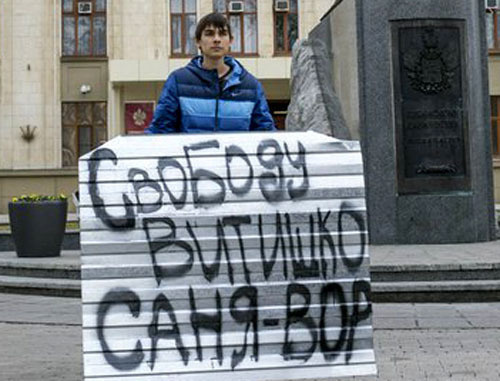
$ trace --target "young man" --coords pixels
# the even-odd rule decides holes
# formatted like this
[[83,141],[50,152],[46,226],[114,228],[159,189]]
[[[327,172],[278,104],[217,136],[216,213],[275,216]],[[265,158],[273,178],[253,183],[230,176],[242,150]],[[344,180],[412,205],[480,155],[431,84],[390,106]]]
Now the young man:
[[187,66],[173,72],[168,78],[161,93],[153,119],[145,133],[176,133],[243,131],[253,131],[276,130],[274,125],[261,84],[237,61],[228,55],[233,38],[229,23],[222,14],[212,13],[200,19],[196,31],[196,43],[201,52],[201,56],[194,57]]

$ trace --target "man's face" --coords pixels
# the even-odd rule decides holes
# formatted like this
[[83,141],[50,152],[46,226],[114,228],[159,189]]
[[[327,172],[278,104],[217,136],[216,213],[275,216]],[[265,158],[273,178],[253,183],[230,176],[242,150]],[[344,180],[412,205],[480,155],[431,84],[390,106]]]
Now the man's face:
[[208,58],[213,59],[219,59],[225,56],[229,51],[232,40],[229,35],[227,28],[223,29],[220,29],[214,26],[208,25],[202,32],[200,40],[197,40],[197,44],[203,55]]

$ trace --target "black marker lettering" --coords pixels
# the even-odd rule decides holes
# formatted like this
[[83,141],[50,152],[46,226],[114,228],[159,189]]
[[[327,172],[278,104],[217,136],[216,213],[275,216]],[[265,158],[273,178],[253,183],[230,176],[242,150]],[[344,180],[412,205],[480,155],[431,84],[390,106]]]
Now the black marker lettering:
[[298,169],[302,169],[302,175],[303,179],[302,183],[297,187],[293,187],[293,180],[288,180],[287,185],[289,195],[291,199],[301,198],[306,195],[309,188],[309,180],[307,167],[306,162],[306,152],[305,148],[302,143],[298,142],[298,150],[299,150],[297,159],[293,160],[290,154],[287,143],[285,143],[285,150],[287,158],[294,168]]
[[[342,202],[338,218],[339,246],[340,254],[343,262],[349,270],[355,270],[359,268],[363,261],[365,252],[366,239],[365,222],[362,214],[356,211],[352,210],[352,206],[347,202]],[[360,253],[356,258],[352,259],[347,257],[344,247],[343,236],[344,229],[343,226],[343,216],[345,215],[349,216],[355,221],[358,226],[360,237]]]
[[222,245],[218,240],[218,247],[215,258],[212,264],[206,265],[200,244],[189,221],[187,221],[186,226],[187,230],[194,242],[202,268],[205,279],[210,283],[214,279],[219,275],[221,259],[222,249]]
[[[310,247],[307,249],[310,253],[311,257],[309,266],[307,265],[304,259],[302,242],[300,234],[300,230],[297,226],[296,231],[297,240],[298,260],[293,253],[292,260],[294,275],[295,279],[306,278],[318,278],[320,274],[319,271],[319,262],[315,258],[315,252],[314,229],[314,220],[312,215],[309,216],[310,234]],[[289,225],[289,221],[287,221],[287,226]]]
[[258,219],[259,233],[261,243],[260,247],[262,264],[263,264],[263,271],[266,281],[270,276],[274,266],[276,262],[278,250],[281,248],[283,259],[283,274],[286,280],[288,277],[286,248],[285,240],[283,236],[283,231],[280,213],[278,211],[276,214],[276,226],[275,241],[270,261],[266,259],[265,248],[262,217],[260,214]]
[[189,289],[189,296],[191,312],[190,318],[192,327],[196,337],[196,347],[198,359],[201,363],[203,360],[203,355],[200,337],[200,329],[210,330],[215,332],[217,336],[216,352],[219,365],[222,365],[223,358],[222,343],[222,308],[220,295],[218,289],[216,293],[216,314],[212,315],[197,312],[194,293],[191,287]]
[[[155,276],[159,286],[162,279],[171,278],[182,277],[192,268],[194,260],[192,247],[184,241],[176,238],[176,226],[173,220],[167,217],[161,218],[144,218],[143,221],[144,228],[147,238]],[[158,265],[156,255],[161,250],[170,248],[171,247],[179,247],[187,254],[187,258],[184,264],[179,265],[168,268],[164,266]],[[156,238],[152,238],[151,233],[151,225],[158,224],[163,225],[162,228],[168,227],[169,234]]]
[[104,200],[99,195],[97,176],[98,170],[101,160],[111,160],[115,166],[118,160],[115,154],[112,150],[105,148],[101,148],[92,153],[88,162],[89,176],[89,183],[88,185],[93,209],[96,215],[104,224],[112,229],[122,228],[125,229],[133,229],[135,226],[135,219],[133,207],[133,204],[129,198],[124,193],[122,196],[125,208],[125,217],[113,217],[106,212]]
[[[171,157],[161,157],[158,161],[158,172],[164,186],[164,188],[168,195],[172,203],[177,210],[181,209],[185,206],[187,194],[187,179],[185,171],[182,165],[175,159]],[[181,171],[182,177],[182,182],[183,188],[181,193],[179,197],[175,197],[169,188],[167,183],[167,179],[164,178],[163,171],[167,167],[172,167],[176,168]]]
[[[309,290],[306,286],[296,283],[288,285],[287,292],[287,308],[285,332],[285,339],[282,350],[282,355],[285,361],[294,360],[301,360],[307,362],[314,352],[317,345],[317,327],[312,317],[307,316],[311,300],[311,295]],[[302,350],[298,351],[294,346],[294,342],[290,340],[290,327],[294,324],[301,324],[307,328],[311,336],[311,345],[306,351]],[[292,308],[292,295],[300,295],[304,300],[303,306]]]
[[217,247],[216,258],[219,258],[219,262],[221,256],[222,250],[224,250],[226,258],[228,270],[228,277],[231,284],[234,284],[233,270],[230,258],[230,256],[227,244],[225,237],[224,228],[222,223],[219,218],[217,221],[217,236],[218,240],[217,243]]
[[[282,162],[283,164],[283,153],[277,141],[273,139],[268,139],[262,141],[259,145],[257,151],[257,157],[262,166],[267,169],[277,169],[278,174],[271,172],[263,172],[259,179],[259,183],[261,191],[266,200],[270,202],[278,202],[284,200],[285,190],[285,182]],[[267,149],[274,149],[273,157],[267,161],[264,158]]]
[[330,211],[328,211],[323,219],[320,209],[318,207],[317,213],[318,217],[319,239],[319,244],[321,261],[321,265],[323,278],[327,278],[327,270],[328,264],[325,258],[325,253],[324,246],[325,240],[331,253],[333,270],[332,272],[335,276],[336,268],[336,251],[334,242],[332,237],[329,231],[326,226],[326,223],[330,215]]
[[[239,323],[246,324],[245,331],[244,342],[241,351],[234,350],[231,359],[231,368],[234,370],[237,365],[243,360],[246,354],[247,340],[247,336],[251,325],[253,329],[253,355],[256,362],[259,358],[258,318],[258,305],[257,298],[258,300],[257,288],[250,286],[244,286],[237,289],[233,294],[230,301],[230,313],[234,320]],[[236,306],[237,302],[243,298],[247,299],[249,303],[247,309],[241,309]]]
[[[173,307],[168,299],[164,294],[160,294],[155,298],[153,305],[153,318],[148,330],[148,333],[151,340],[151,355],[149,363],[151,370],[153,370],[155,364],[157,347],[159,339],[175,340],[176,347],[180,354],[184,364],[184,365],[188,365],[190,352],[184,347],[182,339]],[[171,324],[171,329],[158,330],[159,322],[159,315],[161,310],[167,311]]]
[[[225,193],[226,193],[224,181],[220,176],[211,171],[204,169],[193,170],[191,159],[188,151],[197,151],[209,148],[219,148],[219,142],[216,140],[211,140],[184,147],[185,155],[187,160],[191,178],[191,184],[193,195],[193,200],[195,207],[204,206],[209,206],[212,204],[221,204],[225,199]],[[204,179],[209,180],[218,185],[220,190],[214,194],[210,195],[206,195],[200,194],[198,186],[199,182]]]
[[233,226],[237,234],[240,251],[243,263],[243,266],[245,274],[245,279],[247,284],[251,284],[250,276],[250,272],[247,267],[245,252],[244,243],[240,227],[243,224],[251,224],[251,218],[247,214],[243,216],[232,216],[224,217],[222,220],[224,226],[228,225]]
[[125,288],[116,288],[107,292],[99,304],[97,314],[97,336],[102,348],[102,352],[107,362],[116,369],[122,371],[130,371],[139,367],[144,358],[141,341],[137,341],[134,349],[127,356],[121,356],[115,355],[108,345],[104,336],[105,322],[105,318],[111,307],[115,305],[124,304],[128,306],[131,313],[134,318],[139,317],[141,306],[141,302],[137,294]]
[[[334,361],[343,345],[345,341],[347,333],[348,314],[344,293],[340,285],[332,282],[322,287],[320,298],[321,308],[320,331],[320,344],[323,355],[326,361]],[[329,345],[329,341],[326,335],[326,311],[328,304],[328,300],[331,295],[332,299],[332,306],[340,305],[341,315],[341,330],[338,338],[333,346]]]
[[[148,174],[145,170],[134,168],[130,168],[128,175],[129,181],[133,184],[138,206],[137,211],[139,213],[152,213],[160,209],[162,205],[162,191],[160,185],[154,181],[150,179]],[[142,204],[139,195],[140,190],[144,188],[151,188],[157,192],[158,196],[156,202],[152,203]],[[143,180],[135,180],[136,176],[141,176]]]
[[[248,193],[251,188],[253,181],[253,168],[247,154],[238,146],[232,145],[226,148],[226,159],[227,177],[228,185],[233,194],[238,196],[242,196]],[[234,157],[239,157],[248,165],[249,171],[246,181],[242,186],[238,187],[234,185],[232,180],[234,176],[233,176],[230,165]]]
[[[353,298],[353,310],[350,322],[349,336],[348,338],[346,351],[347,351],[346,357],[346,361],[348,364],[352,356],[352,352],[354,341],[354,337],[356,328],[359,323],[360,322],[367,319],[371,316],[372,310],[371,300],[370,295],[370,286],[369,282],[362,280],[356,280],[353,284],[352,290]],[[366,302],[366,306],[361,312],[359,304],[364,297]]]

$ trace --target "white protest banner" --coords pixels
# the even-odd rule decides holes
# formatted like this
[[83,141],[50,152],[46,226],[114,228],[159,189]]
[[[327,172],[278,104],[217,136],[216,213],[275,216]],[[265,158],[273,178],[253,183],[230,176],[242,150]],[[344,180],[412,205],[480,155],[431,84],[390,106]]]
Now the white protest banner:
[[80,159],[79,166],[82,267],[83,339],[85,380],[174,380],[178,381],[243,380],[281,380],[375,374],[370,294],[368,240],[362,158],[358,142],[342,141],[312,132],[286,133],[252,133],[133,136],[115,138]]

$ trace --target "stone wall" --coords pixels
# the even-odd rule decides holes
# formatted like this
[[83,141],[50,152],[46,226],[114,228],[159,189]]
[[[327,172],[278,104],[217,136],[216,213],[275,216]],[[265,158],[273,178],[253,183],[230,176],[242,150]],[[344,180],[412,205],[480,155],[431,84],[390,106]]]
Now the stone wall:
[[[59,165],[61,150],[59,87],[56,86],[59,68],[58,55],[60,41],[59,36],[59,25],[56,21],[55,12],[60,11],[57,5],[55,11],[52,2],[33,0],[6,0],[0,2],[0,50],[1,56],[0,79],[0,114],[1,118],[0,131],[0,170],[55,168]],[[36,126],[34,138],[29,142],[23,139],[20,127],[26,128],[27,125]]]

